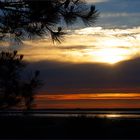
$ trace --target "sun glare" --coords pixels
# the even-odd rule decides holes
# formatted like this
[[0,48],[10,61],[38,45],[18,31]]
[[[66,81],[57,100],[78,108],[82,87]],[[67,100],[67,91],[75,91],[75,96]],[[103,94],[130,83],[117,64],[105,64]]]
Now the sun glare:
[[92,53],[94,56],[97,62],[101,62],[105,63],[114,64],[124,60],[129,59],[128,55],[129,53],[129,51],[124,49],[114,48],[102,48],[102,49],[92,52]]

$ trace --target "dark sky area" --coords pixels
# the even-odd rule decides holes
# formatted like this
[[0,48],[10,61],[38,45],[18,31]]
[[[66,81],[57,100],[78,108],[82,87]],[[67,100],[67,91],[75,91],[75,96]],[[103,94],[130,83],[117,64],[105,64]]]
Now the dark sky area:
[[101,91],[106,92],[110,89],[115,89],[112,91],[116,92],[117,91],[121,92],[125,91],[121,89],[125,89],[127,93],[128,92],[133,92],[131,91],[137,92],[135,88],[139,88],[140,86],[140,59],[138,58],[130,61],[126,61],[118,63],[116,66],[111,66],[107,64],[92,64],[88,63],[80,64],[72,64],[53,62],[41,62],[35,63],[29,66],[35,69],[37,68],[41,70],[41,75],[40,80],[41,78],[43,82],[44,80],[44,85],[42,88],[42,92],[58,93],[63,91],[63,93],[76,93],[91,92],[89,93]]

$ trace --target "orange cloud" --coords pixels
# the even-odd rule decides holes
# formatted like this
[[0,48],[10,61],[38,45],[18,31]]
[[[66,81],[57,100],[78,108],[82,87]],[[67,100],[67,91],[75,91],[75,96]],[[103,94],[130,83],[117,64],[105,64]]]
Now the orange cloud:
[[121,99],[119,100],[123,99],[124,101],[124,99],[129,100],[135,99],[136,100],[140,100],[140,94],[138,93],[102,93],[104,94],[99,93],[97,94],[70,94],[54,95],[39,95],[35,98],[41,99],[54,100],[104,100],[102,99],[109,100],[117,100]]
[[75,94],[51,95],[37,95],[36,97],[36,101],[37,105],[36,108],[53,108],[58,109],[67,108],[140,108],[140,94],[136,93],[115,93],[106,93],[102,94],[98,93],[100,94]]

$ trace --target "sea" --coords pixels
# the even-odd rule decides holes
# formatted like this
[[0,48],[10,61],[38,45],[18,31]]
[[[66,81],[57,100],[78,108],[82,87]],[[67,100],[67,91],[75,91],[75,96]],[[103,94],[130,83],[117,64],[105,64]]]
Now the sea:
[[0,110],[0,116],[22,116],[24,114],[28,114],[32,116],[39,117],[84,117],[99,118],[116,119],[140,119],[140,110],[138,109],[89,109],[58,109],[44,109],[42,110],[10,110]]

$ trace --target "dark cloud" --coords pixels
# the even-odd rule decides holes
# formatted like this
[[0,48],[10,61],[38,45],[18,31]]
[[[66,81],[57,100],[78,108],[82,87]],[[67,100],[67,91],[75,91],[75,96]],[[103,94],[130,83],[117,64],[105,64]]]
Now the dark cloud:
[[[71,92],[77,90],[91,88],[95,88],[93,89],[99,88],[103,88],[103,89],[107,87],[110,88],[134,88],[139,86],[140,84],[140,58],[136,58],[136,59],[128,61],[121,62],[115,65],[101,64],[97,63],[93,64],[89,63],[79,64],[52,62],[43,61],[41,62],[33,63],[29,65],[28,64],[28,69],[32,70],[39,69],[41,72],[41,77],[40,77],[44,83],[44,86],[42,87],[42,91],[50,92],[53,91],[59,91],[59,89],[71,89]],[[65,90],[64,92],[69,92]]]

